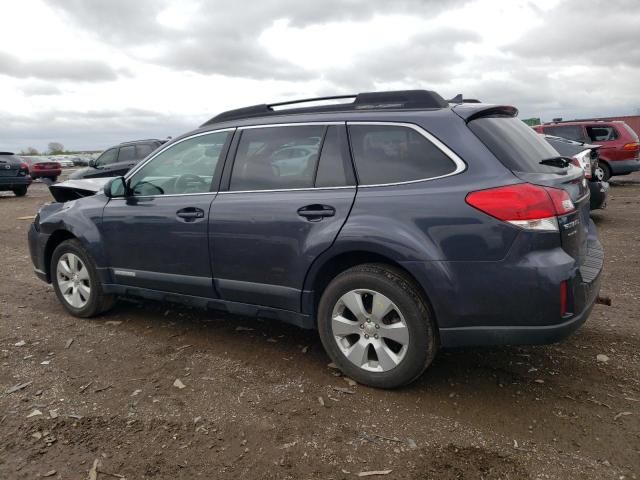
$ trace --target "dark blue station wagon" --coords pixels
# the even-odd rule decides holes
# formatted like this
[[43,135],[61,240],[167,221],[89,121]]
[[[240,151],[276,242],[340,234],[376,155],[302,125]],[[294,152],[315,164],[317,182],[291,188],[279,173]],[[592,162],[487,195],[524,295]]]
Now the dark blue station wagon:
[[197,129],[164,145],[123,177],[114,178],[96,195],[43,207],[31,227],[28,242],[38,277],[52,283],[59,300],[72,315],[88,318],[108,310],[119,295],[183,303],[292,323],[305,328],[317,328],[327,353],[343,372],[361,383],[384,388],[396,387],[413,381],[428,367],[440,347],[551,343],[566,337],[587,319],[599,290],[603,251],[589,215],[589,191],[581,169],[573,166],[519,119],[515,107],[451,102],[430,91],[359,93],[350,102],[310,107],[297,102],[249,107],[220,114]]

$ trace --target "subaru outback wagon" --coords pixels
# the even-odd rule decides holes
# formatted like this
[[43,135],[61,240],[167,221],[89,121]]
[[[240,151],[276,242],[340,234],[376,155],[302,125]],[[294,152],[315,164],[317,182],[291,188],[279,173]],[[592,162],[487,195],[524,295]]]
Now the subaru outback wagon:
[[396,387],[413,381],[429,366],[439,348],[476,345],[543,344],[558,341],[579,327],[588,317],[599,289],[604,254],[589,216],[589,192],[582,170],[572,165],[518,118],[515,107],[447,102],[431,91],[358,93],[349,103],[309,107],[297,102],[249,107],[222,113],[195,130],[171,141],[125,175],[111,180],[96,195],[43,207],[29,230],[29,246],[38,277],[53,284],[56,295],[67,310],[75,316],[90,317],[107,311],[119,295],[183,303],[281,321],[317,330],[328,355],[344,373],[361,383],[379,387]]

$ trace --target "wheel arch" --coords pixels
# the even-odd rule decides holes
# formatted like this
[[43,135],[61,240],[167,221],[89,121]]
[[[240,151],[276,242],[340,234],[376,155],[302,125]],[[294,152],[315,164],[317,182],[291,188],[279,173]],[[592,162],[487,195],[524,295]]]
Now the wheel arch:
[[67,240],[72,239],[78,239],[75,235],[68,230],[64,229],[60,229],[53,232],[48,239],[44,251],[44,263],[46,276],[48,282],[52,282],[51,275],[51,260],[54,252],[58,245]]
[[358,265],[369,264],[385,265],[396,271],[410,282],[423,297],[433,318],[434,324],[438,325],[435,311],[428,292],[413,274],[399,262],[386,252],[364,249],[354,249],[325,256],[315,261],[307,275],[304,286],[302,307],[303,313],[310,313],[314,318],[314,323],[317,323],[316,312],[322,294],[328,285],[335,276],[348,269]]

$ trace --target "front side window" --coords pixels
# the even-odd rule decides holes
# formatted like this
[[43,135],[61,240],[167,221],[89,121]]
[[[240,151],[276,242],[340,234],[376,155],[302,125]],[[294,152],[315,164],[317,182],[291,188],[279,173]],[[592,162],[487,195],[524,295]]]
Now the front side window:
[[586,126],[587,133],[592,142],[597,142],[617,140],[618,136],[617,132],[614,127],[610,126]]
[[118,152],[118,148],[111,148],[106,151],[97,158],[96,162],[96,166],[104,167],[117,161]]
[[392,125],[350,125],[348,130],[359,183],[365,185],[385,184],[433,178],[449,174],[456,170],[456,165],[450,158],[420,133],[408,127]]
[[303,126],[271,127],[247,129],[243,131],[238,146],[231,177],[230,190],[234,191],[253,190],[265,190],[313,187],[316,167],[320,145],[326,127],[322,125]]
[[129,188],[133,195],[138,196],[203,193],[211,191],[213,177],[217,171],[217,167],[221,165],[222,155],[230,138],[231,132],[217,132],[209,134],[196,136],[172,145],[152,159],[130,178]]

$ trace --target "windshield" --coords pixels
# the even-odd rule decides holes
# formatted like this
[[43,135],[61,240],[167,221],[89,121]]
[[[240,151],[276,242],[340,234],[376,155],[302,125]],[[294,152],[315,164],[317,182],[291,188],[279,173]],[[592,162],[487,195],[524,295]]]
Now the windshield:
[[522,121],[513,117],[482,117],[471,121],[468,125],[471,130],[507,168],[513,171],[529,173],[557,173],[564,169],[554,165],[544,165],[539,162],[558,157],[558,152],[539,135]]

